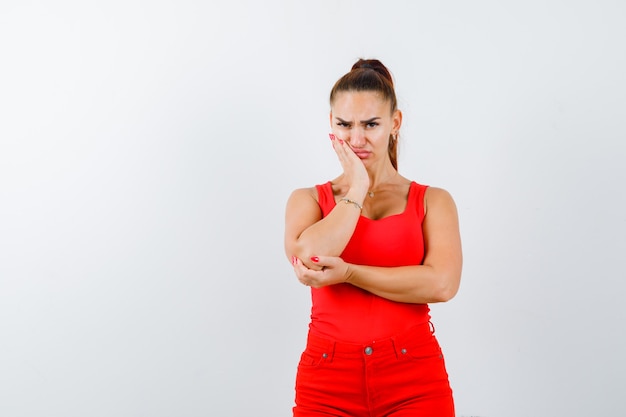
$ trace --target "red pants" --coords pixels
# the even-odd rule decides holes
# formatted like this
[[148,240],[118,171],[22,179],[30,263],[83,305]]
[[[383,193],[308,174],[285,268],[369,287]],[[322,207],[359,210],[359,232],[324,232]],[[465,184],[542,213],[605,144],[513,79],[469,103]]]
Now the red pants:
[[390,416],[397,417],[454,417],[454,404],[442,353],[430,324],[426,323],[412,329],[404,334],[362,345],[336,342],[309,334],[306,349],[301,356],[296,379],[296,405],[293,410],[295,417],[322,416],[355,417],[361,416],[366,417]]

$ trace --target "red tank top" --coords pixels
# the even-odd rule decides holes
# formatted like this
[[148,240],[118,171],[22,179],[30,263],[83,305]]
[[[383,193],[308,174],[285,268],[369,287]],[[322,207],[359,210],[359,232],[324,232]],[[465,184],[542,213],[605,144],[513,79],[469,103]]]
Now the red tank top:
[[[366,343],[401,333],[416,325],[428,322],[430,318],[428,305],[396,302],[378,296],[349,284],[339,284],[316,289],[312,288],[312,302],[310,331],[318,335],[340,341],[355,343]],[[402,213],[374,220],[361,216],[358,221],[354,233],[341,256],[346,262],[364,265],[388,267],[414,265],[422,264],[424,256],[424,245],[422,229],[422,223],[424,216],[424,194],[427,187],[411,181],[406,208]],[[324,217],[336,206],[331,183],[316,186],[323,215]]]

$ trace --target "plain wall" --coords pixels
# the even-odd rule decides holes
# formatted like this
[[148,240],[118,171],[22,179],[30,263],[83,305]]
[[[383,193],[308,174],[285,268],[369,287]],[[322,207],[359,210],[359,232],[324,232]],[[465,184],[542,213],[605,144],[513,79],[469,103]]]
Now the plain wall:
[[291,411],[296,364],[304,345],[310,305],[309,290],[298,283],[282,250],[284,205],[292,190],[327,181],[341,172],[328,140],[328,91],[359,57],[380,59],[392,70],[404,118],[400,148],[400,172],[411,179],[450,190],[459,208],[465,260],[461,290],[453,301],[432,307],[437,334],[445,352],[459,416],[504,417],[625,416],[622,392],[626,384],[625,290],[626,210],[624,143],[626,139],[626,5],[621,1],[315,1],[125,1],[1,1],[0,6],[0,415],[10,417],[51,417],[288,416]]

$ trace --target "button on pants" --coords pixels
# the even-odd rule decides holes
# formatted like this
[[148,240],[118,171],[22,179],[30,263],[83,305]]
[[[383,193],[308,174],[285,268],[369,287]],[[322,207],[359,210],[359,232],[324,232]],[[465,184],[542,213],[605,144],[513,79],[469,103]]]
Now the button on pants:
[[454,417],[454,407],[452,394],[441,349],[429,322],[396,336],[362,345],[337,342],[309,334],[306,349],[302,354],[297,373],[294,417],[332,416],[345,417]]

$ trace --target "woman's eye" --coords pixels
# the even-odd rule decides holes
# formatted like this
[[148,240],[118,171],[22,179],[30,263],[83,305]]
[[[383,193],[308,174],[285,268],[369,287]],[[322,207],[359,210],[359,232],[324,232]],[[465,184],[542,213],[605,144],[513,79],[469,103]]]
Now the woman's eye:
[[344,122],[337,122],[337,125],[341,127],[349,127],[349,124]]
[[367,124],[367,127],[372,128],[378,126],[378,123],[376,122],[371,122]]

